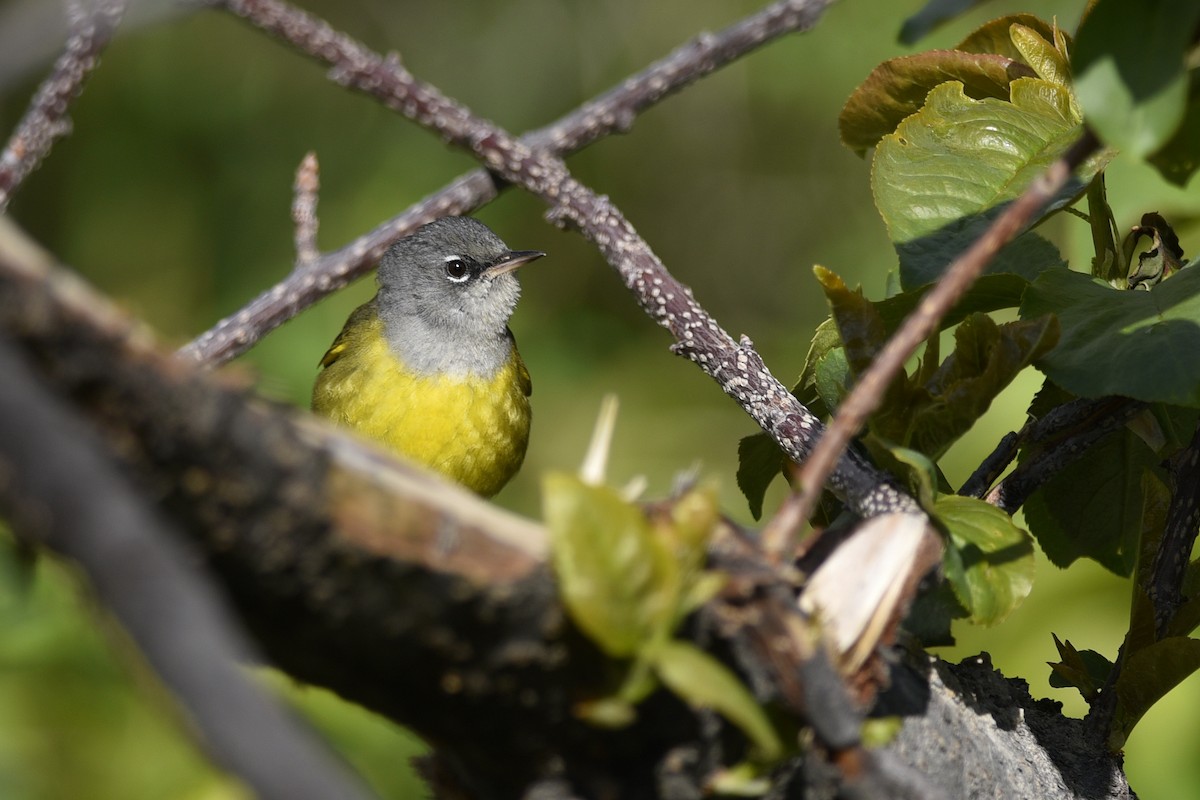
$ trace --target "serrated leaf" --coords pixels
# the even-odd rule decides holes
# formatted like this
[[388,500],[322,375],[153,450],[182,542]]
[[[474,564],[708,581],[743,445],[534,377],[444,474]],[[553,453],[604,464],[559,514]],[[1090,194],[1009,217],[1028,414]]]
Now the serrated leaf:
[[1062,330],[1058,346],[1036,363],[1039,369],[1067,391],[1086,397],[1121,395],[1147,401],[1200,407],[1200,370],[1196,369],[1194,354],[1200,351],[1200,270],[1186,268],[1147,291],[1119,291],[1080,273],[1056,270],[1044,273],[1028,288],[1019,313],[1024,320],[1050,313],[1057,315]]
[[1034,73],[1030,66],[1003,55],[964,52],[956,50],[934,50],[891,59],[877,66],[863,83],[856,87],[841,111],[838,122],[842,143],[860,154],[894,131],[904,119],[920,110],[929,92],[935,87],[948,81],[960,81],[967,95],[976,99],[987,97],[1008,99],[1010,82],[1017,77],[1032,77]]
[[1200,5],[1193,0],[1141,0],[1136,5],[1124,0],[1098,0],[1079,28],[1073,59],[1075,89],[1089,124],[1105,142],[1137,157],[1145,157],[1162,147],[1175,132],[1184,118],[1188,92],[1185,58],[1200,20]]
[[1180,187],[1184,187],[1200,167],[1200,70],[1192,70],[1189,74],[1189,94],[1183,119],[1173,136],[1158,150],[1147,161],[1155,167],[1166,180]]
[[1116,682],[1117,703],[1108,741],[1109,748],[1115,752],[1122,748],[1137,723],[1154,704],[1200,667],[1200,641],[1183,637],[1172,637],[1158,641],[1130,655],[1125,659],[1121,673]]
[[1061,662],[1049,663],[1051,670],[1049,685],[1056,688],[1074,688],[1078,690],[1085,701],[1090,702],[1096,698],[1111,672],[1112,662],[1094,650],[1077,650],[1069,640],[1062,642],[1054,634],[1054,639]]
[[1058,322],[1050,316],[1028,321],[998,325],[984,314],[976,314],[966,319],[955,331],[956,349],[942,364],[923,388],[925,396],[904,418],[909,445],[936,460],[987,411],[993,400],[1026,367],[1053,347],[1058,339]]
[[[1013,24],[1010,29],[1010,34],[1013,44],[1020,53],[1024,63],[1031,67],[1039,78],[1049,82],[1069,89],[1071,83],[1070,69],[1066,57],[1057,50],[1054,42],[1043,37],[1038,31],[1020,24]],[[1072,108],[1073,112],[1077,117],[1079,113],[1077,108]]]
[[1022,55],[1015,45],[1011,35],[1011,29],[1014,24],[1023,26],[1033,31],[1048,42],[1054,42],[1055,38],[1054,26],[1032,14],[1018,13],[992,20],[982,25],[957,44],[954,49],[974,53],[994,53],[1014,59],[1021,59]]
[[[1010,83],[1011,103],[991,98],[976,100],[966,97],[959,82],[944,83],[929,93],[924,107],[878,144],[872,168],[872,194],[900,258],[902,286],[909,288],[935,281],[947,267],[1025,187],[1076,140],[1083,129],[1072,113],[1070,93],[1065,88],[1040,79],[1020,78]],[[1064,264],[1056,249],[1039,236],[1027,231],[1002,250],[989,269],[990,273],[1015,273],[1031,280],[1043,270]],[[1080,193],[1109,154],[1090,160],[1048,206],[1047,213],[1062,207]]]
[[609,487],[588,485],[573,475],[550,473],[543,479],[544,515],[550,533],[552,561],[563,600],[575,624],[612,657],[627,658],[636,654],[647,642],[666,635],[672,625],[680,588],[678,568],[671,554],[657,540],[642,512]]
[[1158,458],[1135,434],[1123,428],[1103,438],[1089,449],[1087,456],[1066,466],[1033,493],[1024,505],[1025,522],[1047,556],[1055,565],[1064,568],[1079,558],[1090,558],[1116,574],[1128,577],[1136,559],[1138,534],[1142,516],[1142,473],[1157,466]]
[[998,624],[1020,605],[1031,590],[1034,574],[1033,546],[1028,534],[1016,525],[1006,513],[983,501],[955,495],[938,497],[934,507],[937,518],[946,527],[950,539],[949,546],[957,550],[961,563],[961,572],[955,575],[947,574],[958,598],[970,614],[973,622],[984,625]]
[[856,374],[860,374],[868,367],[888,337],[882,321],[873,304],[865,298],[861,289],[850,290],[841,278],[834,272],[818,265],[814,267],[814,273],[823,289],[831,310],[849,367]]
[[692,706],[714,709],[739,728],[754,743],[762,760],[773,761],[782,756],[783,746],[763,710],[749,691],[727,667],[704,652],[685,642],[670,641],[655,649],[652,655],[652,665],[660,680],[675,694]]
[[759,433],[740,439],[738,447],[738,467],[736,475],[737,485],[747,500],[753,518],[757,520],[761,517],[765,494],[770,485],[781,473],[787,461],[786,457],[772,438],[765,433]]

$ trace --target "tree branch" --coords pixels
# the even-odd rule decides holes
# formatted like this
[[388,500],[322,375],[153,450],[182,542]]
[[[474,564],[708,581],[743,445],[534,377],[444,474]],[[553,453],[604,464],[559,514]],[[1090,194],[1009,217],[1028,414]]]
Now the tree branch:
[[1154,609],[1156,634],[1161,638],[1165,636],[1183,600],[1182,592],[1183,582],[1200,525],[1200,426],[1188,446],[1175,457],[1170,465],[1172,493],[1164,532],[1152,564],[1149,583],[1146,588]]
[[4,212],[11,198],[25,178],[35,170],[50,151],[55,141],[70,133],[71,127],[68,112],[70,105],[80,95],[84,83],[98,63],[100,54],[111,39],[125,11],[126,0],[96,0],[93,8],[87,12],[72,3],[69,12],[70,34],[64,51],[56,61],[50,76],[43,82],[0,156],[0,213]]
[[[770,372],[746,336],[736,343],[693,298],[691,290],[675,279],[611,201],[575,181],[560,158],[532,148],[411,75],[394,55],[384,58],[315,17],[279,0],[227,0],[218,4],[307,55],[331,66],[330,77],[347,88],[365,92],[455,146],[468,150],[492,172],[538,196],[550,206],[549,218],[558,224],[572,223],[598,248],[636,297],[644,312],[676,337],[673,351],[690,359],[719,384],[795,461],[804,461],[821,424]],[[840,461],[829,483],[861,517],[895,510],[921,514],[915,501],[863,459],[852,452]],[[785,7],[789,16],[801,16],[824,7],[824,0],[797,0]]]
[[1080,459],[1090,447],[1122,427],[1145,407],[1145,403],[1120,397],[1093,399],[1083,399],[1064,404],[1048,415],[1033,429],[1028,442],[1047,442],[983,496],[985,500],[1010,514],[1015,513],[1041,485],[1070,464]]
[[[1020,234],[1065,184],[1074,170],[1100,145],[1091,132],[1087,133],[1056,161],[1001,213],[981,236],[948,267],[939,280],[889,340],[840,405],[832,422],[801,469],[794,501],[798,509],[789,513],[794,519],[807,520],[836,465],[852,439],[862,429],[867,419],[879,406],[889,385],[916,350],[938,327],[939,322],[970,288],[1003,246]],[[786,553],[792,551],[799,524],[788,531],[779,526],[775,537],[765,545],[773,552]]]
[[219,763],[243,779],[263,798],[367,798],[367,793],[306,729],[240,671],[235,661],[252,657],[255,649],[238,628],[212,586],[188,564],[194,554],[185,551],[175,532],[120,478],[93,432],[38,381],[23,357],[4,337],[0,341],[0,459],[4,466],[0,490],[6,516],[24,536],[40,538],[47,546],[80,564],[103,603],[111,609],[197,727],[203,745]]
[[310,269],[320,256],[317,240],[317,232],[319,225],[317,210],[319,186],[319,167],[316,154],[311,152],[305,156],[297,170],[294,186],[294,194],[292,210],[296,256],[295,269],[300,270]]
[[[814,26],[831,0],[780,0],[715,34],[703,34],[550,125],[523,136],[521,141],[531,148],[563,156],[575,152],[611,134],[628,132],[639,114],[686,87],[756,49],[787,34],[805,31]],[[393,242],[437,217],[468,214],[496,197],[505,184],[499,184],[484,168],[468,173],[349,244],[316,260],[303,274],[293,274],[191,342],[181,352],[206,364],[221,364],[252,348],[263,336],[314,303],[370,271]]]

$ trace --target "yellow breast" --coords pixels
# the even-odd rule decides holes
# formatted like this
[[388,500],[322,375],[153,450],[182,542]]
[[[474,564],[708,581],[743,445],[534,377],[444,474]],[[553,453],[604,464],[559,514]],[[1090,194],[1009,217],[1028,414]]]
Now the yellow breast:
[[325,358],[313,392],[313,410],[434,470],[486,497],[496,494],[518,470],[526,452],[531,416],[528,373],[514,345],[510,358],[493,377],[420,375],[406,368],[390,350],[372,302],[356,310]]

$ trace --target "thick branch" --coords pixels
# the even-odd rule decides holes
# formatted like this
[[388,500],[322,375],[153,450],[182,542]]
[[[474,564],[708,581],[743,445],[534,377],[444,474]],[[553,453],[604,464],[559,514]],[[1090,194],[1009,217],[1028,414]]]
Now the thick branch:
[[51,74],[40,86],[28,109],[0,155],[0,214],[6,209],[9,201],[24,179],[36,169],[49,152],[56,140],[68,134],[71,128],[68,111],[71,104],[82,91],[83,84],[98,63],[99,56],[110,40],[124,12],[126,0],[98,0],[90,11],[72,10],[69,21],[71,33],[64,51],[56,61]]
[[234,623],[217,591],[188,564],[194,554],[184,551],[176,535],[118,475],[94,433],[38,381],[23,357],[7,340],[0,340],[0,458],[4,466],[0,492],[7,516],[25,536],[37,538],[84,568],[102,602],[111,609],[198,727],[204,745],[216,759],[265,798],[366,798],[367,792],[351,782],[343,767],[275,701],[249,680],[235,662],[251,655],[254,649]]

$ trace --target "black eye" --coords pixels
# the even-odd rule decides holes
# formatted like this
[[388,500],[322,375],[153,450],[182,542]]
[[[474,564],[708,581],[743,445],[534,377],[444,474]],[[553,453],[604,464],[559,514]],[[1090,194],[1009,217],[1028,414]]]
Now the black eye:
[[446,275],[451,281],[460,282],[466,280],[469,275],[469,267],[465,261],[457,257],[451,257],[446,259],[445,264],[445,271]]

